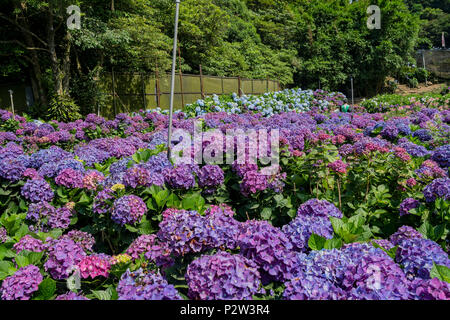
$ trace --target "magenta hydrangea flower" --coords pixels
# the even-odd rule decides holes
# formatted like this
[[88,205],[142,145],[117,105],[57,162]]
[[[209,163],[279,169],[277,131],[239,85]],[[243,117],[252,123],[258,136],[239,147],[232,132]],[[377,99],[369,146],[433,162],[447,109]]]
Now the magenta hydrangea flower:
[[117,292],[119,296],[119,300],[183,300],[173,285],[169,284],[161,275],[161,274],[150,271],[146,271],[142,269],[139,269],[133,272],[127,270],[122,276],[117,287]]
[[186,279],[189,289],[188,296],[193,299],[210,300],[247,300],[252,299],[252,296],[260,292],[261,282],[257,264],[254,262],[240,255],[234,255],[221,251],[211,256],[204,255],[194,261],[188,266],[186,274]]
[[21,189],[21,193],[24,198],[34,203],[44,201],[50,202],[54,198],[54,193],[50,185],[43,179],[35,179],[31,180],[28,180]]
[[106,179],[105,178],[103,174],[95,170],[90,170],[92,171],[87,172],[83,178],[82,182],[83,184],[83,188],[90,190],[96,190],[100,182],[101,182]]
[[344,162],[341,160],[336,160],[336,161],[329,163],[328,166],[330,169],[337,173],[345,174],[347,171],[348,164]]
[[4,279],[0,288],[1,300],[29,300],[33,294],[33,293],[37,291],[39,285],[43,280],[43,276],[42,276],[38,267],[34,265],[29,265],[21,268],[12,275]]
[[131,225],[136,223],[140,221],[142,217],[147,211],[147,207],[144,201],[140,197],[133,195],[127,195],[120,198],[115,201],[112,207],[111,219],[116,223],[120,225],[130,224]]
[[55,179],[55,184],[64,186],[68,188],[83,188],[83,173],[77,170],[71,168],[68,168],[61,170]]
[[21,238],[18,242],[13,245],[13,249],[16,253],[20,253],[21,251],[25,250],[33,252],[40,252],[45,251],[46,247],[42,241],[34,238],[29,235],[25,235],[25,236]]
[[90,277],[93,279],[99,276],[102,276],[106,278],[109,276],[109,272],[111,267],[110,262],[110,258],[107,256],[93,254],[95,255],[85,256],[78,264],[80,272],[81,277],[85,279]]
[[81,246],[70,239],[62,239],[57,241],[51,246],[49,248],[48,258],[44,265],[45,270],[56,280],[60,280],[68,278],[73,268],[73,267],[77,266],[86,255],[86,254]]
[[416,279],[410,282],[410,299],[419,300],[450,300],[450,284],[442,281],[436,278],[431,279]]

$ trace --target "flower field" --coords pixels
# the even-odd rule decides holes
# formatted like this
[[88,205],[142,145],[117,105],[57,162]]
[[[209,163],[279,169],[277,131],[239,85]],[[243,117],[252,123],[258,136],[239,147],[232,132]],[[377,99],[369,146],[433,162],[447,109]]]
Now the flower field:
[[[405,105],[368,104],[346,112],[338,111],[348,102],[342,93],[291,89],[259,96],[214,96],[187,106],[185,112],[175,112],[173,126],[194,136],[194,122],[202,123],[200,150],[189,147],[188,157],[192,160],[211,149],[215,134],[232,129],[279,130],[279,163],[272,175],[263,174],[266,163],[239,162],[236,158],[226,164],[173,163],[167,159],[168,114],[158,111],[143,111],[131,115],[119,114],[112,121],[93,114],[71,123],[35,121],[0,109],[0,300],[143,300],[182,299],[411,300],[450,300],[449,226],[450,222],[450,113],[447,98],[409,99]],[[249,143],[245,146],[246,155],[261,143],[261,138],[256,145]],[[171,142],[174,146],[183,142],[174,138]],[[233,139],[232,148],[239,147]]]

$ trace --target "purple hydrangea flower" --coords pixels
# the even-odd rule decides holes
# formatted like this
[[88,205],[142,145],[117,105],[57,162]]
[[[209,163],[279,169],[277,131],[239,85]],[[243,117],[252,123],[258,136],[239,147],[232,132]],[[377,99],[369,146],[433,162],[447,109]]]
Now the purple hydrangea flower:
[[82,188],[83,186],[83,175],[80,171],[72,169],[73,168],[68,168],[61,170],[55,179],[55,184],[64,186],[68,188]]
[[436,162],[443,168],[447,168],[450,167],[450,144],[448,144],[435,149],[434,151],[431,158]]
[[409,211],[416,208],[420,205],[420,202],[417,200],[413,198],[406,198],[400,205],[399,211],[400,215],[401,216],[405,215],[409,215],[410,213]]
[[114,192],[110,189],[105,189],[101,191],[100,191],[94,199],[93,206],[93,212],[99,214],[105,214],[110,211],[111,207],[111,206],[108,202],[108,200],[112,202],[113,199],[115,199],[114,194],[113,196]]
[[423,238],[422,234],[411,227],[404,225],[406,226],[401,226],[397,231],[389,237],[390,242],[395,245],[398,245],[402,240],[407,239],[413,239],[418,238],[416,239],[421,239]]
[[450,178],[440,178],[434,180],[428,185],[424,188],[423,192],[426,202],[434,202],[437,198],[441,198],[445,200],[450,200]]
[[199,187],[204,187],[213,188],[218,186],[222,184],[224,180],[224,175],[223,171],[219,166],[215,165],[206,165],[201,168],[198,175],[199,183]]
[[419,138],[420,141],[424,142],[432,140],[433,138],[430,132],[426,129],[420,129],[413,132],[412,136],[415,137]]
[[204,255],[194,261],[188,266],[186,274],[186,279],[189,289],[189,297],[193,299],[210,300],[245,300],[252,299],[252,296],[260,291],[261,282],[260,281],[260,275],[257,269],[258,268],[256,263],[239,255],[234,255],[221,251],[211,256]]
[[34,238],[29,235],[26,235],[20,239],[17,243],[13,245],[13,249],[16,253],[20,253],[21,251],[25,250],[33,252],[40,252],[45,251],[46,247],[41,240],[37,239]]
[[327,217],[331,216],[337,218],[342,218],[343,216],[342,212],[333,204],[325,200],[311,199],[301,205],[298,209],[297,216],[320,216]]
[[73,292],[69,292],[65,294],[62,294],[56,297],[55,300],[91,300],[82,295],[77,294]]
[[410,299],[419,300],[450,300],[450,284],[442,281],[436,278],[431,279],[416,279],[410,282]]
[[73,267],[78,265],[81,261],[86,255],[86,254],[81,246],[70,239],[62,239],[55,242],[49,249],[48,258],[44,265],[45,270],[56,280],[60,280],[68,278],[70,274]]
[[238,238],[238,244],[244,256],[254,261],[266,272],[268,276],[278,281],[291,278],[294,266],[296,265],[295,253],[293,251],[293,246],[289,240],[280,229],[272,226],[266,221],[248,220],[242,227],[242,231]]
[[171,188],[180,189],[189,189],[195,187],[195,177],[192,168],[188,165],[183,164],[173,168],[169,168],[164,171],[164,178],[167,183]]
[[412,239],[404,239],[399,242],[395,260],[403,267],[405,273],[410,280],[415,278],[430,279],[430,271],[433,265],[433,263],[450,267],[450,260],[446,252],[436,243],[427,239],[414,238]]
[[292,279],[284,284],[287,285],[283,294],[283,299],[290,300],[345,300],[347,296],[343,290],[324,278],[310,274],[302,274],[297,277]]
[[140,197],[133,195],[127,195],[120,198],[115,201],[112,207],[111,219],[116,223],[120,225],[130,224],[134,224],[140,221],[142,217],[147,211],[147,207],[144,201]]
[[253,171],[248,171],[244,173],[243,179],[240,185],[240,188],[241,192],[244,196],[248,196],[251,194],[258,193],[256,192],[262,191],[268,188],[268,178],[266,175],[262,174],[258,171],[252,170]]
[[84,251],[89,252],[91,252],[93,247],[95,243],[95,238],[89,233],[78,230],[71,230],[71,231],[64,235],[59,238],[62,239],[70,239],[82,247]]
[[117,291],[119,296],[119,300],[183,300],[173,285],[167,283],[167,282],[160,274],[149,271],[145,271],[139,268],[137,271],[132,272],[128,269],[122,276],[117,287]]
[[51,187],[45,180],[41,179],[36,179],[32,180],[28,180],[21,189],[21,193],[26,199],[36,203],[37,202],[45,201],[49,202],[54,198],[54,193]]
[[156,263],[159,267],[163,266],[164,267],[172,265],[173,261],[171,257],[171,249],[166,242],[160,242],[156,235],[152,234],[153,235],[142,235],[135,239],[129,247],[126,252],[129,255],[134,259],[139,259],[141,254],[144,254],[145,258]]
[[37,292],[39,284],[43,281],[43,276],[42,276],[38,267],[34,265],[27,265],[29,266],[22,267],[11,276],[8,277],[3,280],[2,285],[0,289],[1,296],[1,300],[29,300],[34,292]]
[[305,215],[303,216],[298,216],[288,224],[283,226],[282,229],[283,232],[288,238],[293,245],[296,251],[305,252],[308,248],[308,242],[310,237],[313,233],[328,239],[332,239],[334,234],[333,229],[331,222],[328,217],[323,216]]

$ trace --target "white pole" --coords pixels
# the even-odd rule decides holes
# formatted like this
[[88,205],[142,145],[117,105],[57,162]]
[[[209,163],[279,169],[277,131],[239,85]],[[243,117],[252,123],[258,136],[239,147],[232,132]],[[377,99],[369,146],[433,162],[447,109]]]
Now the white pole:
[[13,90],[9,90],[10,95],[11,103],[13,118],[14,120],[15,118],[15,112],[14,108],[13,95]]
[[352,107],[354,104],[354,97],[353,82],[353,77],[351,77],[351,87],[352,101]]
[[[422,51],[423,65],[423,67],[426,71],[426,67],[425,60],[424,51]],[[427,84],[427,77],[425,77],[425,87]]]
[[175,23],[174,30],[173,53],[172,65],[171,84],[170,100],[169,113],[169,117],[168,140],[168,158],[170,162],[171,156],[171,141],[172,133],[173,111],[173,104],[174,96],[175,78],[176,59],[177,45],[177,38],[178,24],[179,10],[180,0],[175,0],[176,2]]

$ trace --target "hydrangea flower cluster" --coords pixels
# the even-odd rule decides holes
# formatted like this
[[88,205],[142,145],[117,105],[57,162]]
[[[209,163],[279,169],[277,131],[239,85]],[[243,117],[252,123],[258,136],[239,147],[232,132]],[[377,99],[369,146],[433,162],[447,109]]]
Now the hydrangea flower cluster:
[[325,200],[319,200],[314,198],[307,201],[300,206],[297,213],[297,216],[320,216],[329,217],[329,216],[337,218],[342,218],[343,214],[335,205]]
[[82,261],[86,254],[81,246],[70,239],[62,239],[55,242],[49,249],[48,258],[44,265],[45,270],[56,280],[60,280],[68,278],[70,274],[73,267],[78,265]]
[[450,144],[446,144],[448,145],[445,145],[435,149],[433,153],[431,158],[439,164],[442,168],[446,168],[450,167]]
[[214,188],[222,184],[224,180],[224,175],[223,171],[219,166],[215,165],[206,165],[201,168],[201,169],[198,174],[198,182],[200,187]]
[[71,230],[66,234],[60,237],[60,239],[70,239],[82,247],[84,251],[89,252],[91,252],[95,243],[95,240],[93,236],[89,233],[78,230]]
[[268,181],[267,176],[255,170],[251,170],[244,173],[243,179],[240,185],[241,193],[245,196],[249,196],[250,194],[254,194],[260,191],[262,191],[268,188]]
[[431,279],[416,279],[411,281],[409,291],[410,289],[410,299],[419,300],[450,300],[450,284],[442,281],[436,278]]
[[321,277],[310,274],[301,274],[301,275],[286,282],[286,288],[283,294],[283,299],[290,300],[345,300],[347,297],[346,293],[340,288],[336,286],[331,282]]
[[183,164],[174,168],[170,168],[164,171],[164,177],[166,182],[171,188],[178,189],[189,189],[195,186],[195,177],[193,173],[192,168],[188,165]]
[[173,263],[173,259],[171,257],[171,250],[167,243],[159,241],[160,240],[154,234],[150,235],[142,235],[135,239],[129,247],[126,252],[130,256],[134,259],[138,259],[143,253],[145,258],[151,261],[154,261],[158,266],[163,267],[169,266]]
[[42,276],[38,267],[30,264],[30,265],[21,268],[12,275],[4,279],[1,286],[0,290],[1,296],[1,300],[29,300],[33,294],[33,293],[37,291],[39,285],[43,280],[43,276]]
[[91,300],[82,295],[77,294],[74,292],[69,292],[65,294],[62,294],[56,297],[55,300],[82,300],[84,301]]
[[429,185],[428,185],[424,188],[423,193],[426,201],[429,202],[434,202],[437,198],[441,198],[445,200],[450,200],[450,178],[441,178],[433,180]]
[[396,232],[389,237],[389,241],[395,246],[399,244],[402,240],[409,239],[422,239],[423,237],[421,233],[409,226],[404,225],[399,228]]
[[127,195],[120,198],[115,201],[112,207],[111,219],[116,223],[120,225],[130,224],[131,225],[136,223],[140,221],[142,217],[147,211],[147,207],[143,200],[139,197],[134,195]]
[[113,199],[115,199],[113,190],[109,189],[104,189],[98,193],[94,199],[93,206],[93,212],[99,214],[105,214],[109,212],[111,205],[107,202],[109,201],[113,202]]
[[96,190],[100,182],[101,182],[105,179],[104,175],[99,172],[95,170],[90,170],[92,171],[87,172],[83,178],[82,180],[83,188],[90,190]]
[[266,221],[249,220],[243,224],[241,233],[238,238],[238,246],[240,247],[242,255],[256,262],[260,268],[266,272],[268,276],[278,281],[291,278],[296,262],[295,254],[292,250],[293,246],[287,237],[277,228],[272,226]]
[[415,238],[411,239],[404,239],[399,242],[395,259],[403,268],[405,273],[410,281],[416,278],[429,279],[430,277],[430,271],[433,265],[433,263],[450,267],[450,260],[447,255],[437,243],[427,239]]
[[117,291],[119,296],[119,300],[183,300],[173,285],[168,284],[167,281],[158,273],[139,269],[133,272],[127,270],[122,276],[117,287]]
[[283,226],[282,231],[288,238],[293,245],[295,251],[305,252],[308,248],[308,242],[310,237],[313,233],[328,239],[332,238],[334,234],[332,225],[329,216],[340,218],[342,217],[342,212],[331,203],[325,200],[311,199],[299,206],[297,217],[288,224]]
[[103,256],[94,254],[89,256],[84,257],[78,264],[80,272],[81,277],[85,279],[90,277],[93,279],[99,276],[108,277],[110,268],[111,268],[110,262],[110,258],[107,256]]
[[68,188],[83,188],[83,174],[79,171],[71,168],[62,169],[55,179],[55,183],[58,185],[61,185]]
[[28,180],[24,185],[21,190],[21,194],[28,200],[34,203],[44,201],[50,202],[54,198],[54,193],[51,187],[45,180],[41,179],[36,179],[32,180]]
[[419,201],[413,198],[406,198],[400,205],[399,211],[400,215],[400,216],[409,215],[410,213],[409,211],[416,208],[420,205]]
[[25,236],[21,238],[18,242],[13,245],[13,249],[16,253],[20,253],[21,251],[25,250],[33,252],[40,252],[45,251],[46,247],[42,241],[34,238],[29,235],[25,235]]
[[212,300],[245,300],[252,299],[253,295],[259,293],[261,284],[260,277],[256,263],[239,255],[233,255],[224,251],[220,251],[212,256],[204,255],[194,261],[188,266],[186,274],[186,279],[189,289],[188,294],[191,299]]

